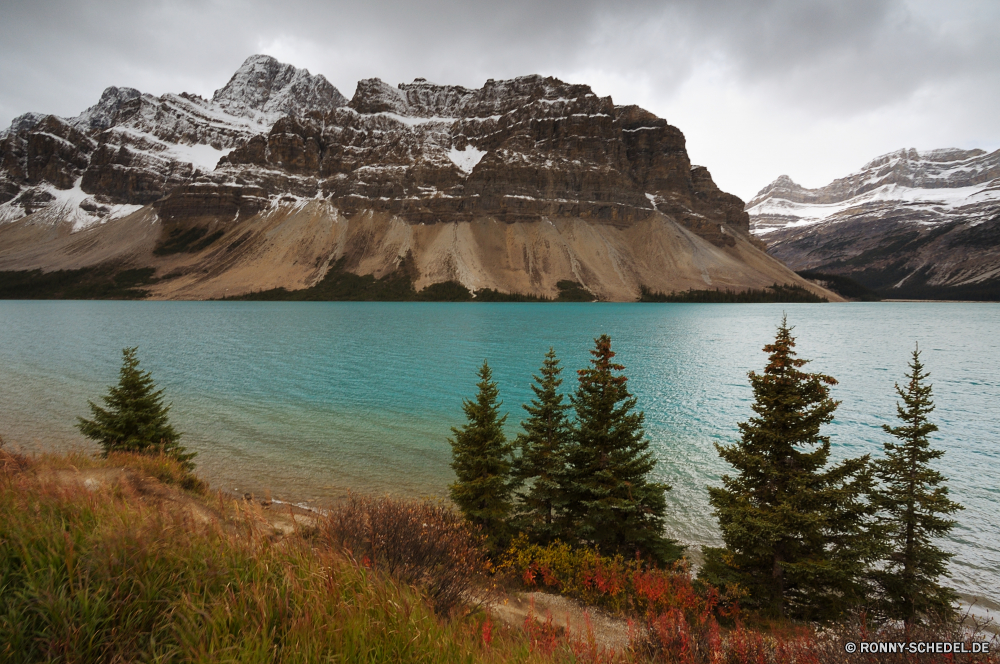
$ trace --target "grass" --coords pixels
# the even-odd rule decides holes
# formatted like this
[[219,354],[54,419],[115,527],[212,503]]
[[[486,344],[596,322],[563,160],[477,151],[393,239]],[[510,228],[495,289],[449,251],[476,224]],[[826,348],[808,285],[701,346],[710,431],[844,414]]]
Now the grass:
[[[905,635],[899,627],[868,625],[863,619],[819,631],[808,625],[783,624],[722,626],[714,619],[719,603],[692,585],[683,568],[658,572],[622,561],[612,563],[569,551],[525,550],[520,563],[535,570],[538,584],[565,583],[615,599],[618,572],[631,574],[630,591],[644,598],[630,648],[623,652],[607,652],[590,636],[572,641],[547,619],[529,615],[521,629],[496,623],[489,614],[457,601],[436,609],[432,590],[454,566],[466,564],[474,577],[491,571],[476,568],[475,539],[446,506],[357,497],[314,527],[280,539],[266,526],[260,506],[207,493],[201,485],[186,490],[181,467],[168,459],[122,454],[103,459],[80,454],[28,456],[6,453],[0,443],[0,661],[7,662],[354,662],[669,662],[690,664],[936,662],[942,658],[846,655],[843,644],[862,640],[981,641],[958,626],[915,628]],[[68,469],[82,474],[123,469],[173,485],[171,494],[145,492],[126,481],[92,486],[55,480]],[[1000,643],[993,639],[990,656],[953,658],[955,662],[1000,662]],[[216,515],[208,521],[194,519],[187,502]],[[570,567],[579,555],[587,568],[582,575]],[[465,585],[460,595],[478,594]]]
[[[0,452],[0,662],[26,662],[376,662],[399,661],[440,662],[554,661],[537,653],[521,632],[494,626],[482,612],[448,618],[436,613],[420,589],[358,563],[332,547],[317,545],[313,537],[289,537],[276,543],[260,526],[252,509],[223,499],[185,493],[218,511],[220,520],[200,525],[168,503],[156,504],[124,484],[91,489],[45,481],[45,470],[62,467],[113,468],[127,462],[155,470],[156,463],[123,455],[105,460],[81,456],[27,458]],[[554,655],[559,662],[576,660],[567,645]]]

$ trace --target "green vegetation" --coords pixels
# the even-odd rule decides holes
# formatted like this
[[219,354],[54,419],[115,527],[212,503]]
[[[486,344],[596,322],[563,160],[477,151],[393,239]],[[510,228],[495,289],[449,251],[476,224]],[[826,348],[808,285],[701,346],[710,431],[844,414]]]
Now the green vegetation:
[[553,302],[551,298],[544,297],[519,293],[506,293],[487,288],[476,290],[475,297],[475,302]]
[[747,604],[771,615],[828,620],[841,617],[864,604],[870,593],[864,582],[877,545],[868,528],[871,509],[864,499],[871,486],[867,456],[829,466],[830,438],[819,434],[821,425],[831,422],[838,403],[830,398],[828,386],[837,384],[833,377],[799,371],[808,361],[796,357],[791,329],[783,319],[773,344],[764,347],[770,359],[763,373],[749,372],[755,400],[752,407],[757,416],[739,425],[741,439],[736,445],[716,446],[721,457],[738,470],[737,476],[723,476],[723,487],[709,487],[710,501],[719,523],[726,549],[707,549],[703,578],[716,584],[735,582],[748,590]]
[[874,494],[873,501],[881,516],[882,535],[886,543],[884,562],[874,573],[881,591],[882,608],[890,618],[902,620],[908,624],[924,618],[950,615],[956,597],[953,591],[938,584],[938,578],[946,573],[946,564],[953,554],[942,551],[932,540],[946,535],[956,523],[945,517],[963,508],[948,498],[948,488],[942,485],[943,476],[928,464],[943,455],[945,451],[931,449],[928,436],[939,429],[927,417],[934,407],[931,397],[932,387],[924,382],[929,376],[920,361],[919,348],[914,349],[905,391],[897,383],[895,388],[903,404],[897,404],[897,416],[903,423],[899,426],[883,425],[883,429],[900,442],[884,444],[886,457],[875,462],[875,473],[882,484]]
[[224,235],[224,231],[220,230],[208,235],[208,229],[201,227],[192,227],[187,229],[179,228],[172,229],[166,238],[157,244],[153,251],[154,255],[161,256],[183,253],[196,253],[208,247]]
[[739,614],[739,589],[734,586],[720,595],[715,589],[692,579],[683,560],[663,568],[634,557],[602,555],[594,548],[572,546],[558,541],[544,545],[529,543],[525,535],[516,538],[500,563],[501,569],[513,572],[527,588],[547,588],[618,615],[654,617],[674,609],[683,612],[688,620],[696,624],[699,618],[719,618],[730,624]]
[[134,452],[142,454],[160,454],[173,458],[189,470],[195,468],[191,460],[196,454],[187,452],[178,443],[180,436],[168,422],[169,406],[164,406],[162,398],[163,390],[156,390],[150,373],[138,369],[137,347],[123,349],[123,363],[119,373],[119,385],[110,387],[108,395],[102,397],[106,409],[88,401],[93,416],[92,420],[78,418],[78,428],[86,436],[99,443],[106,458],[111,452]]
[[577,415],[568,456],[571,477],[568,514],[577,536],[608,554],[641,555],[662,563],[679,558],[682,549],[662,535],[666,505],[664,494],[671,487],[646,479],[655,466],[643,428],[644,412],[635,412],[636,400],[627,389],[627,377],[619,374],[625,366],[612,362],[611,338],[603,334],[596,341],[590,368],[579,371],[579,385],[572,402]]
[[563,401],[563,395],[557,391],[563,381],[559,376],[562,370],[553,348],[549,348],[540,370],[541,376],[532,376],[537,384],[531,386],[536,398],[523,407],[529,417],[520,424],[525,431],[514,440],[518,454],[514,461],[514,473],[517,483],[526,488],[518,495],[519,509],[517,517],[517,529],[524,533],[533,541],[547,544],[559,539],[567,540],[573,536],[568,511],[570,475],[567,456],[572,430],[567,414],[571,406]]
[[155,270],[150,268],[122,269],[108,264],[94,267],[46,272],[39,270],[17,271],[0,271],[0,299],[63,299],[70,300],[93,299],[116,299],[133,300],[147,298],[150,292],[140,287],[155,284],[158,280],[153,277]]
[[[708,491],[727,547],[706,550],[706,563],[697,580],[691,576],[677,546],[663,536],[666,486],[648,479],[654,467],[635,402],[606,335],[599,337],[568,405],[559,391],[561,368],[552,348],[546,354],[514,446],[504,436],[498,386],[486,361],[480,369],[477,397],[462,404],[468,421],[451,438],[457,482],[450,488],[461,513],[442,503],[351,496],[324,514],[298,515],[294,532],[281,532],[262,503],[212,498],[192,470],[149,373],[139,370],[135,347],[124,349],[120,380],[79,429],[102,444],[101,456],[29,457],[0,449],[0,660],[7,662],[311,662],[315,661],[528,662],[663,662],[693,664],[867,664],[875,659],[844,648],[859,641],[980,643],[988,638],[959,624],[950,608],[955,594],[937,583],[950,557],[933,543],[955,525],[947,516],[962,508],[948,499],[943,477],[928,465],[944,453],[930,447],[931,386],[916,349],[896,413],[903,425],[883,429],[899,442],[886,442],[885,457],[869,464],[867,456],[829,465],[830,441],[819,433],[838,407],[829,394],[834,378],[804,371],[786,320],[781,321],[763,373],[749,372],[756,416],[739,425],[741,441],[717,450],[739,473]],[[598,646],[586,616],[573,636],[529,611],[522,630],[502,628],[477,607],[500,598],[505,587],[554,591],[629,618],[629,646],[615,653]],[[1000,638],[991,639],[990,654],[961,660],[1000,663]],[[938,661],[902,654],[879,656],[880,663]]]
[[577,282],[569,280],[560,280],[556,285],[559,291],[556,301],[567,302],[590,302],[597,299],[595,295],[581,284]]
[[806,279],[823,282],[824,286],[830,290],[847,299],[868,302],[882,300],[882,296],[877,292],[868,288],[854,279],[848,276],[827,273],[809,270],[796,272],[798,275]]
[[344,268],[345,259],[342,258],[332,265],[322,280],[310,288],[292,291],[282,288],[273,289],[224,298],[228,300],[277,301],[413,301],[417,295],[412,285],[412,280],[408,270],[409,262],[405,261],[401,268],[379,279],[371,275],[358,275],[348,272]]
[[640,295],[639,302],[670,303],[824,303],[829,301],[800,286],[792,284],[775,284],[763,289],[748,289],[743,291],[721,290],[689,290],[685,292],[675,292],[668,294],[650,290],[645,286],[640,286]]
[[507,416],[499,416],[498,387],[485,360],[479,371],[478,393],[474,401],[465,400],[462,405],[468,421],[460,428],[452,428],[453,438],[449,439],[453,453],[452,467],[458,479],[449,488],[451,498],[470,522],[484,531],[491,551],[500,552],[508,540],[508,527],[512,506],[512,494],[515,483],[511,474],[511,445],[507,440],[502,428]]
[[[540,656],[522,634],[494,626],[481,615],[437,616],[422,591],[371,566],[362,565],[325,543],[326,533],[338,531],[334,523],[277,540],[261,526],[261,509],[183,492],[157,503],[127,481],[87,488],[80,484],[61,485],[38,479],[48,468],[70,473],[81,460],[33,460],[0,453],[0,660],[13,664],[40,662],[195,662],[274,663],[344,661],[359,662],[415,661],[440,663],[494,661],[532,662],[572,660],[572,649],[564,643],[553,658]],[[129,454],[90,464],[112,473],[129,463]],[[205,525],[191,520],[184,507],[190,505],[215,517]],[[416,542],[421,532],[410,530],[410,543]],[[395,510],[403,514],[412,506],[402,503]]]
[[[547,544],[563,539],[580,546],[595,547],[606,555],[641,556],[661,564],[678,559],[684,549],[662,535],[666,506],[664,494],[671,487],[647,479],[655,466],[642,425],[645,414],[635,411],[636,401],[627,388],[622,365],[614,363],[610,337],[603,335],[596,340],[590,367],[579,371],[579,385],[571,403],[577,418],[571,423],[557,388],[560,384],[558,361],[552,349],[546,354],[537,386],[531,386],[538,398],[524,408],[530,414],[513,446],[507,443],[502,430],[506,415],[499,417],[498,389],[486,362],[480,370],[477,399],[462,403],[469,422],[450,439],[458,482],[451,486],[452,497],[469,519],[482,528],[496,554],[498,543],[507,541],[517,531],[534,541]],[[527,489],[512,496],[521,484]]]

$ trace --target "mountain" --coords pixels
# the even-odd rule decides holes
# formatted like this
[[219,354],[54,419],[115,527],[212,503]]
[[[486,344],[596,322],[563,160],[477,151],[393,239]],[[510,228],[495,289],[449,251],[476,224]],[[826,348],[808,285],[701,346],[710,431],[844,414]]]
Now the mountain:
[[250,57],[210,101],[185,93],[155,97],[127,88],[108,88],[96,105],[71,119],[27,113],[0,137],[0,222],[0,271],[146,267],[155,271],[154,298],[202,299],[276,288],[297,289],[312,287],[334,271],[383,278],[402,269],[417,288],[453,280],[468,288],[553,296],[569,280],[602,300],[635,300],[643,286],[655,291],[762,288],[775,283],[801,285],[833,300],[837,297],[803,279],[766,254],[750,234],[742,200],[718,189],[706,168],[691,165],[681,131],[637,106],[620,106],[582,86],[536,75],[489,82],[477,90],[419,80],[393,87],[378,79],[361,80],[350,102],[323,78],[260,55]]
[[946,149],[923,152],[908,148],[873,159],[859,171],[819,189],[805,189],[783,175],[762,190],[747,204],[752,233],[767,242],[768,252],[799,272],[805,270],[849,276],[887,297],[1000,300],[1000,151]]

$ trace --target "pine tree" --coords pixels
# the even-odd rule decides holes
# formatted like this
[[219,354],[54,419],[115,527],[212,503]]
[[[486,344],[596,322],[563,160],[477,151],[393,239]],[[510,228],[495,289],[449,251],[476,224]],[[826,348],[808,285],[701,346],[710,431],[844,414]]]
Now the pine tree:
[[452,428],[453,438],[449,438],[453,453],[452,468],[456,471],[457,481],[449,487],[451,498],[471,523],[482,527],[490,549],[496,554],[501,551],[509,535],[507,526],[511,511],[514,482],[511,475],[512,446],[507,441],[503,429],[507,416],[499,416],[498,387],[485,360],[479,371],[478,392],[475,401],[463,400],[463,408],[468,422],[460,428]]
[[831,618],[864,601],[869,593],[864,581],[876,548],[869,531],[871,508],[864,499],[871,486],[867,456],[828,467],[830,439],[820,434],[821,425],[831,422],[838,403],[829,397],[829,386],[837,383],[831,376],[799,371],[808,361],[796,357],[791,330],[783,319],[774,343],[764,347],[770,358],[763,374],[748,372],[755,399],[752,408],[758,416],[739,424],[742,439],[733,446],[716,446],[719,454],[739,472],[735,477],[723,476],[723,487],[709,487],[710,502],[719,521],[726,550],[706,549],[706,563],[701,576],[713,582],[736,580],[751,593],[746,603],[773,614],[818,619]]
[[939,428],[927,419],[933,409],[932,386],[924,382],[929,376],[920,361],[919,348],[914,348],[906,390],[896,384],[895,388],[904,404],[897,404],[897,416],[904,424],[894,427],[885,424],[882,429],[900,441],[884,443],[886,457],[875,462],[875,473],[881,484],[872,496],[880,514],[887,550],[884,563],[875,575],[882,593],[883,608],[890,618],[899,619],[909,624],[929,616],[948,616],[953,612],[952,605],[957,598],[954,592],[937,583],[952,555],[935,546],[931,540],[947,535],[956,522],[945,517],[963,508],[949,499],[943,476],[930,467],[930,462],[942,456],[945,451],[931,449],[928,437]]
[[164,405],[162,400],[163,390],[157,390],[150,373],[138,369],[137,347],[123,349],[123,362],[119,375],[119,384],[109,388],[109,393],[102,398],[105,408],[88,401],[94,419],[78,418],[78,428],[86,436],[98,442],[105,457],[111,452],[134,452],[146,454],[164,454],[181,462],[188,471],[195,467],[191,460],[196,454],[187,452],[178,443],[180,436],[168,422],[169,405]]
[[532,376],[538,385],[531,386],[536,398],[522,407],[528,412],[528,419],[522,422],[523,434],[518,435],[514,447],[521,452],[515,461],[515,474],[519,482],[525,484],[525,490],[519,494],[520,502],[518,524],[534,543],[546,544],[561,539],[568,539],[566,512],[568,497],[568,473],[566,451],[571,431],[567,415],[570,405],[563,402],[563,395],[557,391],[563,381],[559,376],[562,370],[553,348],[549,348],[540,370],[541,376]]
[[628,392],[625,375],[615,375],[625,367],[612,362],[611,340],[606,334],[595,340],[592,367],[578,371],[579,387],[572,401],[577,417],[569,458],[572,468],[570,515],[580,539],[596,546],[605,554],[621,554],[630,557],[638,553],[662,563],[678,558],[683,549],[663,535],[667,485],[649,480],[647,476],[656,467],[643,429],[644,413],[635,411],[636,399]]

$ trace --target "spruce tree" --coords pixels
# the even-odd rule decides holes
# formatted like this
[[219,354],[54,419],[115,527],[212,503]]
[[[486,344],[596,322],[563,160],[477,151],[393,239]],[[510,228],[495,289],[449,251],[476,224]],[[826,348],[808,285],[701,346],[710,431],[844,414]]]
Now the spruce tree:
[[952,605],[957,598],[954,592],[938,584],[938,578],[945,573],[947,562],[953,555],[938,548],[932,540],[945,536],[956,522],[945,517],[963,508],[949,499],[943,476],[930,467],[930,462],[942,456],[944,451],[930,448],[929,436],[939,428],[927,418],[934,408],[931,385],[924,383],[929,376],[920,360],[919,348],[914,349],[905,390],[896,384],[895,388],[903,403],[897,403],[897,416],[904,424],[894,427],[883,425],[883,429],[899,441],[884,443],[885,458],[875,461],[875,474],[881,484],[873,494],[887,546],[885,559],[875,575],[881,589],[883,609],[890,618],[902,620],[908,625],[923,618],[948,616],[953,612]]
[[524,491],[520,493],[518,524],[533,542],[545,544],[561,539],[568,539],[566,512],[569,479],[566,454],[571,431],[567,413],[570,407],[558,390],[563,381],[559,376],[562,370],[553,348],[546,353],[540,372],[541,376],[532,376],[537,384],[531,386],[536,398],[522,407],[528,412],[528,418],[522,422],[523,433],[516,438],[515,447],[520,452],[515,461],[515,474],[519,482],[525,485]]
[[764,347],[770,359],[763,373],[749,372],[756,416],[740,424],[741,441],[731,446],[716,445],[719,454],[739,472],[736,476],[723,476],[723,487],[709,487],[710,499],[726,545],[725,550],[708,549],[701,577],[716,583],[737,581],[751,593],[745,603],[772,614],[815,619],[830,619],[865,601],[869,591],[865,583],[868,567],[877,552],[869,530],[871,508],[864,498],[871,487],[867,456],[828,466],[830,440],[819,433],[821,425],[831,422],[838,403],[829,397],[829,386],[837,383],[831,376],[799,371],[808,361],[796,357],[792,333],[784,318],[773,343]]
[[463,400],[463,409],[468,421],[460,428],[452,428],[453,438],[449,438],[453,453],[452,467],[458,479],[449,488],[452,499],[470,522],[481,527],[492,552],[499,553],[506,543],[508,536],[508,521],[510,517],[514,484],[511,473],[512,446],[508,442],[503,430],[507,415],[499,416],[498,387],[485,360],[479,371],[478,393],[475,400]]
[[611,340],[606,334],[596,339],[590,368],[579,370],[579,386],[572,401],[577,417],[569,458],[572,468],[570,516],[580,539],[596,546],[605,554],[622,554],[629,558],[637,553],[662,563],[678,558],[683,550],[675,542],[664,537],[665,493],[671,486],[647,478],[655,465],[643,427],[644,412],[635,412],[636,400],[628,391],[622,365],[612,362]]
[[88,400],[93,417],[90,421],[78,416],[78,428],[86,436],[98,442],[105,457],[111,452],[135,452],[145,454],[164,454],[178,460],[188,470],[195,468],[191,460],[196,454],[187,452],[178,443],[181,436],[168,422],[169,405],[163,405],[163,390],[157,390],[149,372],[140,370],[136,347],[123,349],[123,362],[119,374],[119,385],[110,387],[108,395],[102,397],[105,407],[101,407]]

